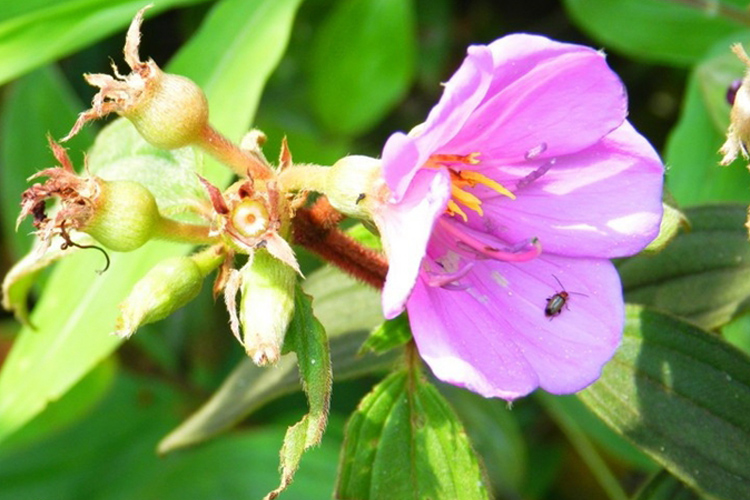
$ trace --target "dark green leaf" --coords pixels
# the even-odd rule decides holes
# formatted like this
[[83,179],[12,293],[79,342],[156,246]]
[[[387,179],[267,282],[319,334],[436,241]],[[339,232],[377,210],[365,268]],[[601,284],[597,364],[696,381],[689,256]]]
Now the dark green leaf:
[[673,318],[635,306],[627,307],[624,339],[613,360],[605,366],[602,376],[594,385],[580,393],[580,399],[613,428],[628,438],[673,474],[690,486],[711,495],[728,500],[745,500],[750,482],[750,449],[747,445],[750,438],[750,358],[715,336]]
[[747,241],[747,230],[744,226],[746,215],[746,207],[737,205],[719,205],[692,208],[684,211],[692,226],[691,231],[680,234],[658,255],[640,255],[624,261],[619,267],[625,291],[625,297],[628,302],[647,305],[680,316],[705,328],[712,329],[724,324],[747,308],[750,291],[750,246]]
[[394,373],[378,385],[362,401],[348,423],[339,470],[339,480],[336,491],[337,498],[362,500],[393,499],[448,499],[452,500],[489,498],[481,470],[464,430],[453,411],[435,388],[420,377],[402,371]]
[[716,44],[704,60],[693,71],[689,79],[681,116],[668,141],[664,159],[669,167],[667,182],[670,191],[680,205],[686,206],[695,204],[728,201],[738,201],[747,203],[750,199],[750,174],[744,166],[746,162],[739,160],[727,167],[718,166],[721,156],[718,151],[724,141],[729,122],[730,106],[726,99],[726,93],[732,82],[743,75],[745,67],[729,49],[730,44],[737,41],[750,42],[747,32],[739,36],[724,39]]
[[699,60],[715,42],[731,33],[743,30],[750,22],[750,15],[747,11],[745,0],[721,0],[714,2],[681,2],[669,0],[566,0],[565,5],[570,15],[584,30],[607,46],[631,55],[656,62],[687,66]]
[[403,96],[410,86],[414,72],[416,47],[413,6],[411,0],[349,0],[335,3],[332,13],[318,29],[310,55],[311,104],[321,121],[329,130],[344,135],[356,135],[366,130],[381,119]]
[[651,478],[647,484],[643,487],[633,500],[699,500],[702,498],[687,487],[676,478],[663,469]]
[[385,321],[373,330],[366,342],[362,345],[361,352],[371,351],[375,353],[380,354],[392,349],[399,347],[410,341],[412,337],[408,317],[405,312],[392,320]]
[[[138,0],[105,0],[101,1],[81,0],[37,0],[29,2],[4,1],[0,14],[0,85],[37,67],[71,53],[127,26],[136,12],[148,3]],[[150,16],[172,7],[197,3],[205,0],[163,0],[156,3],[148,12]]]

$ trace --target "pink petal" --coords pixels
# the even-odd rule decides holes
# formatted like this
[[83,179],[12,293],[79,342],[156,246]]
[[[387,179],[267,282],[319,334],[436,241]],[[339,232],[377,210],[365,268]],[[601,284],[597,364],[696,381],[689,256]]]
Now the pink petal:
[[405,197],[398,203],[383,205],[382,210],[375,215],[375,223],[380,231],[385,251],[389,259],[389,267],[382,295],[382,304],[384,315],[388,320],[403,312],[407,300],[415,284],[423,257],[435,222],[444,211],[450,194],[450,181],[447,172],[434,170],[424,170],[417,173]]
[[400,200],[416,172],[434,152],[453,137],[461,128],[474,110],[484,98],[491,81],[493,64],[491,51],[485,46],[473,46],[468,49],[468,54],[463,63],[446,84],[441,99],[431,111],[426,121],[420,126],[419,131],[413,131],[408,136],[400,132],[392,135],[385,144],[383,152],[383,175],[392,193],[394,201]]
[[[544,251],[569,256],[600,257],[611,258],[635,254],[646,246],[658,233],[662,212],[661,198],[663,169],[660,159],[649,143],[626,122],[598,144],[580,153],[557,158],[555,164],[538,179],[516,190],[517,199],[513,200],[501,196],[489,195],[483,199],[484,217],[472,217],[471,222],[474,228],[488,231],[507,241],[515,241],[535,236],[539,238]],[[511,167],[482,170],[492,178],[507,176]]]
[[[610,261],[594,259],[571,259],[548,255],[523,264],[512,264],[495,261],[477,261],[473,270],[465,279],[469,289],[460,291],[428,286],[421,279],[407,304],[413,334],[421,356],[440,380],[469,389],[486,397],[513,399],[527,394],[538,387],[557,394],[571,393],[582,389],[598,378],[602,367],[612,356],[621,338],[624,317],[619,277]],[[570,295],[560,315],[553,318],[545,316],[546,299],[562,291],[555,277],[560,280]]]
[[[490,157],[500,160],[519,161],[535,148],[544,148],[543,158],[573,153],[590,146],[623,123],[627,113],[627,100],[622,83],[607,65],[603,55],[591,49],[582,48],[539,61],[515,81],[508,81],[504,88],[496,88],[494,81],[492,88],[498,91],[480,105],[458,134],[440,152],[464,154],[480,152],[480,159]],[[495,71],[504,75],[504,66]]]

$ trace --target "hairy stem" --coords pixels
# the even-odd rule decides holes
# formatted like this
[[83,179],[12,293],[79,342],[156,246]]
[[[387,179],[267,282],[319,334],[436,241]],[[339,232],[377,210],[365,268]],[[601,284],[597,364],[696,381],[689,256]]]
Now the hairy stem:
[[253,154],[240,148],[224,136],[209,125],[206,125],[201,132],[197,145],[199,146],[225,165],[229,167],[240,177],[250,177],[254,179],[268,179],[273,177],[274,173],[271,168]]

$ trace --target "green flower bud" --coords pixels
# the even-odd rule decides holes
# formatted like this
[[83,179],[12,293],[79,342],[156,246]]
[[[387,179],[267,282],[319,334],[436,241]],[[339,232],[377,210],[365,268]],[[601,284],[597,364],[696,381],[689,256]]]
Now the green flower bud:
[[242,332],[242,342],[248,355],[259,366],[276,363],[280,357],[285,334],[294,312],[294,298],[296,279],[296,270],[271,255],[265,250],[260,250],[255,253],[252,263],[241,270],[241,297],[239,309]]
[[127,298],[120,305],[121,314],[117,321],[115,334],[122,337],[129,337],[142,325],[158,321],[167,317],[196,297],[200,291],[204,275],[200,267],[192,258],[183,256],[166,259],[155,266],[140,280],[136,283]]
[[328,171],[328,178],[325,188],[325,192],[332,206],[342,213],[355,218],[364,219],[370,219],[372,214],[372,205],[385,195],[387,190],[381,175],[381,161],[376,159],[364,156],[348,156],[337,161]]
[[134,250],[140,247],[152,238],[156,227],[161,217],[155,200],[151,192],[139,183],[132,181],[99,181],[100,192],[94,201],[94,207],[91,217],[80,230],[88,233],[103,245],[111,250],[125,252]]

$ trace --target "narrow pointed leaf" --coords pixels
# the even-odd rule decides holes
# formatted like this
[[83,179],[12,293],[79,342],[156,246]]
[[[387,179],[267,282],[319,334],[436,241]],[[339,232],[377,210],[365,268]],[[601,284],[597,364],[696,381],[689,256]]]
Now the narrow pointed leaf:
[[377,386],[362,401],[347,425],[335,498],[364,500],[417,499],[429,498],[433,500],[448,499],[452,500],[489,498],[480,467],[462,426],[451,408],[435,388],[420,377],[412,377],[402,370],[391,375]]
[[[78,50],[127,26],[135,12],[148,3],[138,0],[113,0],[94,2],[87,0],[37,1],[30,2],[4,1],[0,14],[0,85],[37,67]],[[173,7],[197,3],[205,0],[163,0],[154,3],[154,8],[149,12],[149,16]]]
[[295,312],[285,338],[284,349],[296,353],[301,382],[308,401],[309,413],[287,430],[281,452],[281,481],[279,487],[267,495],[267,499],[275,498],[290,485],[304,452],[310,448],[320,444],[328,420],[332,383],[332,371],[329,346],[324,328],[313,315],[310,298],[298,287],[295,297]]
[[612,361],[604,368],[602,376],[594,385],[579,394],[581,400],[612,427],[628,438],[674,475],[691,487],[711,496],[728,500],[746,500],[750,478],[750,449],[747,445],[750,439],[750,358],[719,338],[679,320],[636,306],[627,307],[624,341]]
[[[38,326],[37,332],[26,328],[17,340],[0,373],[0,440],[17,429],[42,410],[49,401],[57,398],[97,363],[119,346],[120,340],[110,335],[118,312],[116,307],[137,280],[158,261],[168,256],[187,253],[189,246],[150,242],[143,249],[127,254],[112,254],[112,268],[101,277],[94,272],[102,264],[88,252],[81,252],[58,265],[32,316],[32,322]],[[194,62],[193,66],[183,64],[181,73],[192,78],[204,88],[211,103],[215,125],[222,130],[240,131],[247,127],[263,85],[284,49],[299,0],[224,0],[215,6],[196,37],[203,39],[214,37],[212,43],[198,46],[189,44],[177,58]],[[223,184],[229,181],[232,173],[215,165],[206,165],[206,175]],[[215,21],[225,17],[242,21],[219,25]],[[140,4],[128,16],[134,14]]]

